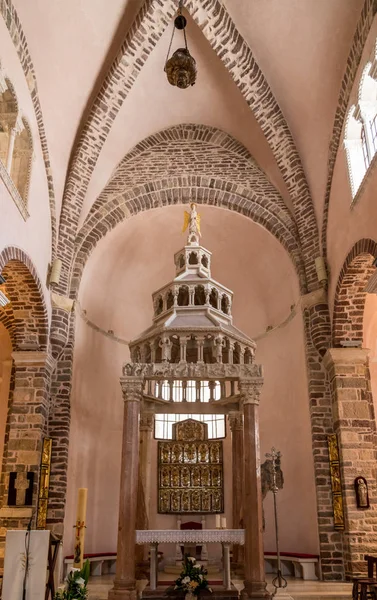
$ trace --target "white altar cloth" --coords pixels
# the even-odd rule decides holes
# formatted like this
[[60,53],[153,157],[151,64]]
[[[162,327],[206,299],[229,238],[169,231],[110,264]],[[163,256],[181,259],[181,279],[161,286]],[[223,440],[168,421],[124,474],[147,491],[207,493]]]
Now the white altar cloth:
[[23,581],[25,574],[25,543],[28,547],[28,540],[26,536],[30,536],[29,557],[29,567],[26,579],[26,600],[42,600],[45,596],[47,574],[48,552],[50,536],[50,531],[44,530],[32,530],[28,532],[24,530],[17,530],[13,531],[7,531],[6,540],[3,584],[2,595],[2,600],[22,600]]
[[136,530],[136,543],[140,545],[150,543],[173,543],[177,544],[184,543],[195,543],[199,545],[207,543],[227,543],[244,545],[245,529],[204,529],[200,530]]

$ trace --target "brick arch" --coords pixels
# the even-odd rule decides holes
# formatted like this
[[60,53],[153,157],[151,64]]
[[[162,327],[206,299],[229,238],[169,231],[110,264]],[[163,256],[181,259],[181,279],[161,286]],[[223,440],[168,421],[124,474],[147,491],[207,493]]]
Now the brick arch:
[[372,263],[377,256],[377,242],[370,239],[362,239],[355,244],[347,256],[339,275],[335,295],[333,318],[333,343],[334,347],[339,347],[342,341],[347,341],[362,342],[363,336],[363,320],[366,295],[365,288],[370,276],[375,272],[375,268]]
[[12,304],[8,304],[4,307],[0,307],[0,323],[4,326],[8,333],[10,337],[13,351],[16,349],[15,326],[15,322]]
[[[219,178],[230,185],[250,189],[266,203],[275,203],[277,212],[286,214],[286,220],[298,235],[292,215],[282,198],[255,162],[249,151],[236,139],[224,131],[211,126],[194,124],[182,124],[162,130],[148,137],[138,144],[122,159],[108,183],[92,206],[83,227],[100,211],[102,216],[104,207],[107,201],[126,191],[156,179],[156,172],[161,180],[188,173],[201,176],[211,174],[211,182]],[[83,235],[81,230],[78,235]]]
[[6,280],[5,293],[12,302],[2,312],[2,322],[8,328],[14,349],[37,349],[46,350],[48,343],[48,323],[47,312],[44,300],[42,288],[37,272],[32,262],[25,252],[19,248],[13,247],[7,247],[0,253],[0,272]]
[[[300,159],[287,123],[249,47],[239,33],[224,6],[217,0],[208,0],[204,9],[201,0],[187,0],[185,6],[232,76],[259,123],[270,145],[292,198],[307,274],[308,289],[318,287],[314,259],[319,253],[319,243],[318,230],[311,198]],[[66,291],[69,285],[69,273],[80,214],[86,191],[100,152],[117,115],[136,78],[166,27],[170,24],[177,7],[175,0],[147,0],[140,10],[94,102],[74,153],[63,200],[59,242],[59,254],[63,262],[61,282],[61,291]]]
[[295,225],[293,221],[287,219],[287,215],[279,213],[274,203],[270,203],[266,197],[257,198],[249,189],[243,189],[244,195],[237,191],[234,184],[209,177],[189,176],[181,176],[168,179],[154,181],[125,192],[109,200],[105,208],[101,208],[81,232],[76,241],[76,249],[74,265],[71,280],[71,296],[77,294],[83,270],[89,256],[99,241],[110,231],[125,220],[143,211],[154,208],[172,205],[185,204],[193,201],[197,203],[224,208],[235,211],[251,219],[262,226],[279,240],[290,256],[297,272],[301,290],[306,290],[306,279],[300,247],[295,232]]

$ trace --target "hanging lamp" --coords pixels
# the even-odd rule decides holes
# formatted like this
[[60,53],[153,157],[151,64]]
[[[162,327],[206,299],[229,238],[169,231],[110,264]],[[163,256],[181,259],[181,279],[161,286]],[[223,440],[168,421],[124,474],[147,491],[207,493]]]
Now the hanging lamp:
[[[186,34],[185,30],[187,23],[186,17],[182,14],[182,0],[179,1],[178,13],[174,21],[174,25],[164,69],[170,84],[179,88],[184,89],[195,84],[197,72],[195,59],[191,55],[188,49]],[[178,48],[169,59],[170,52],[174,36],[175,29],[183,30],[185,46],[184,48]]]

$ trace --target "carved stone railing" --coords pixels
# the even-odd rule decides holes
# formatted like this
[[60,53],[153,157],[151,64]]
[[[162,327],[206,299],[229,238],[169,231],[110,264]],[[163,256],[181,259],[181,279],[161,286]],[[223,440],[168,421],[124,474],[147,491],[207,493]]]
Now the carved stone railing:
[[199,544],[214,543],[229,543],[233,544],[244,545],[244,529],[205,529],[201,530],[136,530],[136,543],[141,544],[176,543],[174,544],[187,543],[195,543]]
[[0,160],[0,178],[4,183],[9,193],[22,216],[25,221],[30,216],[25,203],[18,191],[13,181],[8,172],[1,159]]

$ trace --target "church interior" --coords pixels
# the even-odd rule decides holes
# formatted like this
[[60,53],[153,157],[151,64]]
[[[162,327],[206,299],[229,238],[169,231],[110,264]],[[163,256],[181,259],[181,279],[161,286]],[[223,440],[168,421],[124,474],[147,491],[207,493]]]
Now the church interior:
[[[377,202],[377,0],[79,0],[75,2],[0,0],[0,455],[0,577],[3,600],[64,598],[65,578],[73,568],[90,567],[89,600],[129,600],[208,595],[211,584],[213,599],[284,597],[290,599],[376,598],[377,569]],[[199,578],[187,586],[181,573],[188,555],[207,573],[208,586]]]

